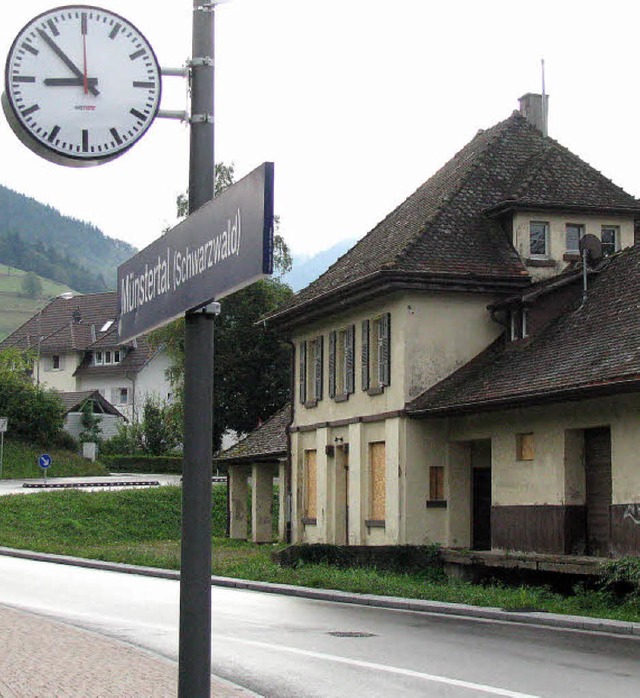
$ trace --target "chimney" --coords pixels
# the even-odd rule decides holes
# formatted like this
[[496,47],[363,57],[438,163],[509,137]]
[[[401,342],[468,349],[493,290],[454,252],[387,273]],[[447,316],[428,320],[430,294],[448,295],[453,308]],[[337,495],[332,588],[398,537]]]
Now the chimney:
[[548,133],[548,95],[544,95],[532,93],[528,93],[519,98],[520,112],[529,122],[546,136]]

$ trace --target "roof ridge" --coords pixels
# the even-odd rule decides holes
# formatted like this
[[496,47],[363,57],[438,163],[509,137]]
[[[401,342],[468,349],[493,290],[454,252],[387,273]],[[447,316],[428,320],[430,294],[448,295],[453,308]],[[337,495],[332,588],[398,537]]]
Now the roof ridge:
[[[477,156],[468,164],[466,172],[461,177],[455,190],[445,195],[429,220],[397,254],[390,266],[396,264],[405,259],[420,241],[429,228],[433,226],[451,203],[461,192],[469,180],[482,165],[493,147],[503,140],[514,122],[514,117],[520,113],[515,110],[511,116],[488,129],[479,129],[475,137],[436,172],[435,176],[475,141],[479,136],[491,131],[495,131],[488,139]],[[425,182],[416,191],[426,184]]]

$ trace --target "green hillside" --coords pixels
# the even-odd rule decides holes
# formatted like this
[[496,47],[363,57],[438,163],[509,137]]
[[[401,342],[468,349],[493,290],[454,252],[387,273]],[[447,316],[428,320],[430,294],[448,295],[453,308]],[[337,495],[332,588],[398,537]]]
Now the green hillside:
[[[102,279],[101,287],[115,288],[117,268],[122,262],[130,258],[137,250],[125,242],[108,237],[92,224],[65,216],[55,209],[0,185],[0,238],[17,235],[26,244],[47,249],[55,249],[62,257],[66,257],[89,272],[97,279]],[[0,262],[11,263],[9,259],[0,258]],[[23,267],[16,259],[11,261]]]
[[70,290],[68,287],[41,277],[37,277],[41,283],[42,291],[34,298],[30,298],[24,293],[23,285],[26,272],[0,264],[0,341],[16,329],[31,317],[53,297]]

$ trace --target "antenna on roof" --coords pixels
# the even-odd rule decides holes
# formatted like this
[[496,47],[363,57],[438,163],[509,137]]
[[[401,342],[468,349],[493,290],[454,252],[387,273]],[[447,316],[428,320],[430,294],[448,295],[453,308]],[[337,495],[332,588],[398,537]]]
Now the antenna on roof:
[[544,58],[542,58],[541,61],[542,95],[542,113],[543,133],[544,137],[548,135],[548,126],[547,121],[548,117],[547,112],[547,100],[545,84],[545,65]]
[[579,241],[579,249],[582,259],[583,283],[583,291],[582,306],[587,301],[587,274],[588,266],[595,266],[602,258],[602,244],[600,240],[596,235],[590,234],[584,234]]

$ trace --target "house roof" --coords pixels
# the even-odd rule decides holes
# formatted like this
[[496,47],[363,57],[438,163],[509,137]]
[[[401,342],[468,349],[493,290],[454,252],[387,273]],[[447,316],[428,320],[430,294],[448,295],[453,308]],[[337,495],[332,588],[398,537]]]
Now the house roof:
[[287,428],[292,420],[291,404],[287,404],[268,420],[237,443],[218,455],[215,460],[223,464],[263,461],[272,461],[286,456],[288,451]]
[[118,416],[125,419],[123,415],[108,401],[100,394],[98,390],[86,390],[88,391],[70,392],[61,392],[59,395],[65,407],[65,414],[72,412],[78,412],[82,410],[82,407],[87,400],[93,400],[99,406],[102,413]]
[[[414,416],[438,416],[470,413],[488,409],[635,391],[640,387],[640,246],[636,245],[608,258],[597,273],[591,275],[586,302],[576,304],[529,341],[513,345],[501,337],[473,360],[408,404],[407,413]],[[580,284],[580,277],[574,275],[575,282]]]
[[399,283],[431,282],[454,288],[466,288],[470,283],[495,290],[526,285],[531,279],[495,213],[502,208],[560,208],[640,214],[640,203],[585,162],[552,139],[545,136],[518,112],[514,112],[509,118],[478,134],[459,152],[322,275],[266,319],[277,324],[293,324],[329,307],[327,301],[338,296],[354,297],[360,287],[375,284],[380,288],[394,280]]
[[[118,305],[116,292],[70,296],[65,294],[52,300],[37,313],[0,343],[0,350],[11,347],[22,349],[38,349],[43,354],[47,354],[121,347],[117,330]],[[86,356],[76,372],[105,372],[138,371],[147,363],[153,354],[153,350],[145,336],[126,346],[133,347],[136,351],[128,351],[120,364],[110,366],[94,367],[90,365],[90,356]]]

